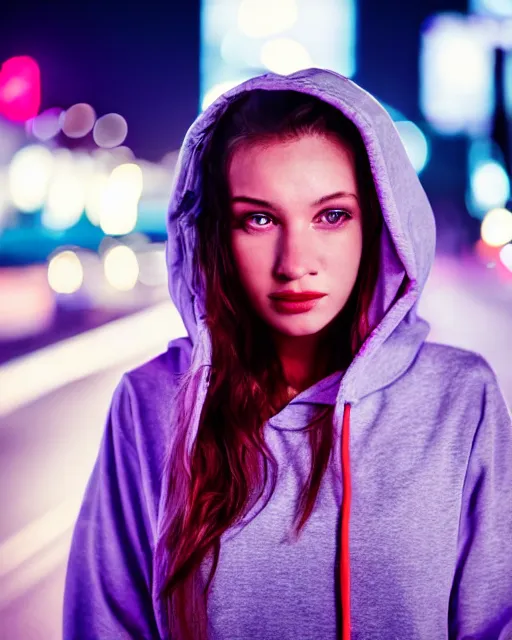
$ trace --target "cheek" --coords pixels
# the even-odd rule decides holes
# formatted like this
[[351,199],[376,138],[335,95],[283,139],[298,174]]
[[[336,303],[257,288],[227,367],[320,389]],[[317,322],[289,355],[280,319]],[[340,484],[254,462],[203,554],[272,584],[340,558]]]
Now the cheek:
[[336,243],[330,246],[328,251],[325,252],[325,267],[329,275],[331,282],[342,282],[346,285],[353,285],[357,276],[361,260],[362,252],[362,234],[360,229],[355,229],[354,233],[348,234],[342,238],[338,238]]
[[269,270],[269,263],[271,251],[268,242],[254,242],[254,238],[248,238],[234,233],[231,240],[232,251],[234,260],[240,279],[246,290],[253,292],[257,292],[265,283],[267,279]]

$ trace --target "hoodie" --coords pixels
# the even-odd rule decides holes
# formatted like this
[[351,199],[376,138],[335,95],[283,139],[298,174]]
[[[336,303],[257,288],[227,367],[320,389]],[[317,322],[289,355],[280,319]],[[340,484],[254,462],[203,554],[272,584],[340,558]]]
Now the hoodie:
[[[336,107],[357,125],[366,147],[384,219],[379,276],[371,307],[371,324],[375,327],[347,370],[333,374],[300,393],[264,425],[265,440],[278,462],[279,472],[275,492],[266,506],[223,535],[218,565],[207,602],[210,639],[349,640],[512,640],[512,430],[510,416],[492,369],[480,355],[426,341],[430,326],[417,315],[417,305],[434,258],[435,228],[431,207],[389,116],[376,100],[353,82],[329,70],[309,69],[287,76],[268,74],[252,79],[224,94],[193,123],[181,149],[167,220],[168,238],[166,253],[171,297],[182,317],[189,336],[171,342],[166,352],[123,376],[114,394],[98,458],[89,482],[74,533],[66,578],[64,621],[64,639],[169,638],[166,613],[157,595],[165,575],[155,551],[161,530],[167,491],[166,453],[172,442],[171,403],[178,375],[191,368],[199,374],[187,447],[193,447],[208,383],[211,343],[205,324],[204,289],[193,258],[201,190],[200,157],[217,120],[234,98],[253,89],[298,91],[315,96]],[[305,428],[317,407],[331,405],[334,409],[334,451],[310,518],[297,541],[289,539],[297,499],[311,463]]]

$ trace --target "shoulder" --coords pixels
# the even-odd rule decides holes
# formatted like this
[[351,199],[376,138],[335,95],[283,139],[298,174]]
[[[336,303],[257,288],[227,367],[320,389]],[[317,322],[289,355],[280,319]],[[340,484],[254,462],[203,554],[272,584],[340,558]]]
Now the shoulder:
[[485,358],[475,352],[437,343],[425,342],[406,374],[389,388],[389,393],[398,392],[397,396],[407,410],[420,407],[423,412],[434,412],[434,414],[458,423],[478,424],[484,405],[489,403],[501,402],[502,394],[496,374]]
[[170,342],[165,352],[158,355],[152,359],[128,371],[125,375],[135,382],[135,384],[142,382],[158,381],[163,376],[172,377],[178,374],[184,373],[190,364],[192,349],[192,343],[189,337],[180,337]]
[[495,372],[485,358],[476,352],[438,343],[425,342],[418,355],[416,366],[420,368],[422,372],[428,372],[446,382],[450,381],[454,383],[461,382],[483,386],[490,384],[497,385],[497,380]]
[[449,452],[453,461],[458,461],[461,469],[466,467],[477,433],[490,442],[496,438],[508,441],[511,434],[509,413],[496,374],[484,357],[472,351],[435,343],[425,342],[407,373],[388,389],[388,398],[395,400],[399,407],[399,415],[409,433],[428,434],[428,442],[443,442],[439,450]]
[[167,426],[172,398],[181,374],[187,371],[190,364],[192,348],[192,343],[188,337],[183,337],[172,341],[165,352],[129,371],[124,374],[121,384],[128,396],[135,425],[141,432],[151,430],[155,436],[155,431],[160,432],[163,426]]
[[443,407],[443,411],[451,413],[468,422],[479,422],[484,414],[491,415],[496,414],[496,421],[510,426],[510,410],[502,388],[494,369],[482,355],[471,351],[435,343],[425,343],[418,356],[415,364],[412,368],[417,388],[422,390],[417,395],[424,397],[429,397],[432,402]]
[[113,427],[135,450],[141,472],[145,479],[146,486],[151,488],[154,498],[159,494],[161,478],[172,431],[171,412],[173,397],[180,375],[186,371],[190,363],[192,345],[189,338],[180,338],[171,342],[166,351],[124,374],[115,392],[112,404],[112,411],[114,415]]
[[165,352],[142,364],[124,373],[124,381],[130,389],[134,399],[142,400],[147,399],[155,402],[162,401],[166,398],[170,397],[180,375],[188,369],[191,360],[192,346],[190,338],[186,337],[181,337],[172,341]]

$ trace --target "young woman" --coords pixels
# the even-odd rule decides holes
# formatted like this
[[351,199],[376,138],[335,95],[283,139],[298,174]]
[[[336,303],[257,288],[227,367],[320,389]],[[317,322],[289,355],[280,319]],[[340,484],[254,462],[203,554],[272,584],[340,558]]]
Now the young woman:
[[435,232],[432,211],[389,116],[373,98],[349,80],[331,72],[311,69],[288,76],[264,75],[227,92],[199,117],[185,138],[168,217],[168,263],[171,294],[190,335],[172,342],[165,354],[126,374],[116,390],[100,452],[75,530],[67,576],[64,623],[64,638],[280,639],[509,640],[512,636],[512,431],[510,417],[492,370],[479,355],[427,342],[428,324],[417,316],[417,304],[434,257]]

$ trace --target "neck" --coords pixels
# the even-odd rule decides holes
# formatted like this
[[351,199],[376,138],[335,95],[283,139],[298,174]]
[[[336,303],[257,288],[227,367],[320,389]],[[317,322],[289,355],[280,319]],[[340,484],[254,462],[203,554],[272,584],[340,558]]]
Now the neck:
[[325,365],[325,358],[321,348],[321,340],[319,334],[304,336],[288,336],[281,334],[275,336],[275,343],[289,388],[291,387],[290,393],[299,393],[321,379]]

